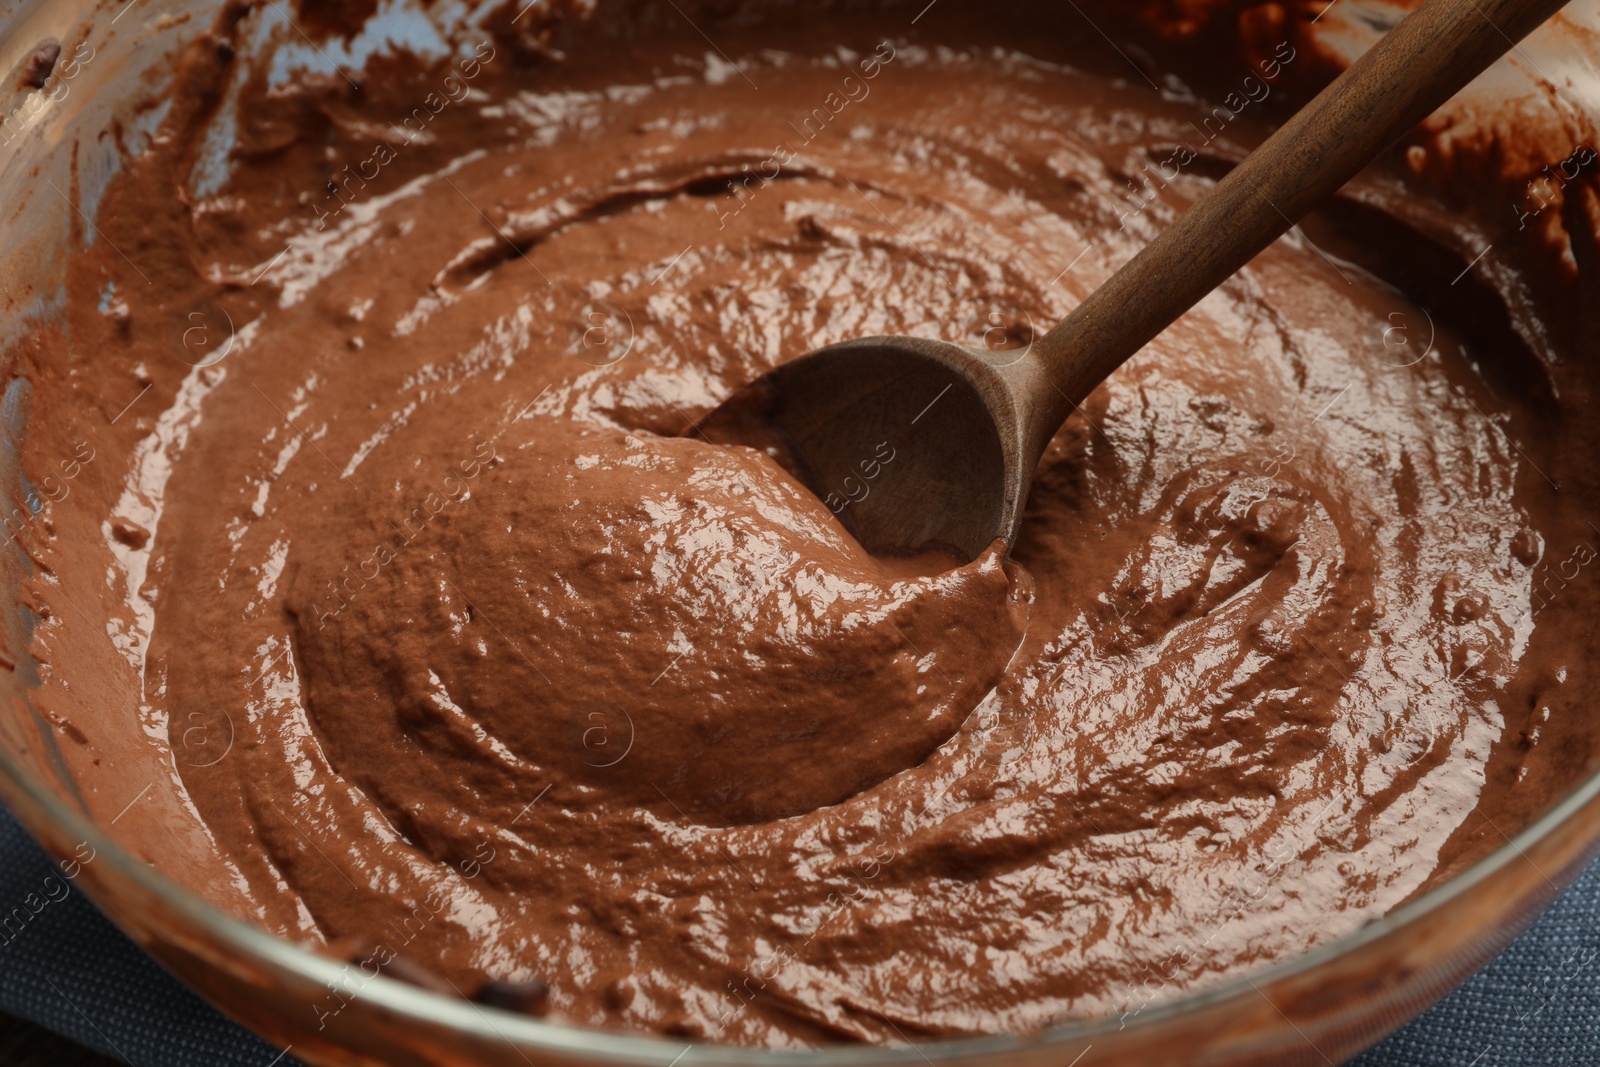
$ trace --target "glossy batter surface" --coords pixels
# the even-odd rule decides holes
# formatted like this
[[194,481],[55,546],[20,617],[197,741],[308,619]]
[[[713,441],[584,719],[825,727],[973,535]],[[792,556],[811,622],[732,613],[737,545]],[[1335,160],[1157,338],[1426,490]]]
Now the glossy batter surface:
[[[74,315],[123,366],[153,360],[186,314],[232,325],[189,350],[195,367],[158,391],[105,538],[128,611],[117,642],[144,665],[144,729],[170,739],[185,792],[220,854],[212,895],[277,932],[344,946],[363,964],[404,958],[470,995],[492,978],[552,1018],[772,1047],[1019,1030],[1074,1016],[1120,1013],[1346,934],[1418,891],[1479,799],[1530,639],[1540,527],[1518,487],[1527,470],[1501,423],[1514,405],[1477,379],[1450,331],[1373,277],[1295,236],[1276,244],[1105,384],[1061,432],[1041,465],[1020,544],[953,570],[865,556],[822,505],[761,453],[680,436],[695,418],[774,363],[844,337],[904,332],[1014,349],[1059,319],[1207,185],[1203,160],[1236,157],[1254,136],[1248,115],[1205,146],[1192,105],[1022,53],[1018,29],[908,41],[896,20],[862,17],[856,30],[722,30],[714,52],[684,29],[528,67],[490,41],[444,70],[374,67],[355,94],[336,82],[270,90],[240,74],[226,48],[189,56],[165,133],[110,186],[98,215],[150,284],[100,247],[75,267]],[[222,168],[205,148],[215,99],[234,85],[239,146]],[[1196,148],[1186,165],[1160,170],[1178,143]]]

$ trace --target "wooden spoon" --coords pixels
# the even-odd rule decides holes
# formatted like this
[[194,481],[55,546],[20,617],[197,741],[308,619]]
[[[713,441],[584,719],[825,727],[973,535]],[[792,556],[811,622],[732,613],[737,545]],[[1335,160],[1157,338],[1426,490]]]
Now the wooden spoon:
[[1426,0],[1028,351],[990,353],[923,337],[879,336],[833,344],[782,365],[733,395],[693,429],[716,441],[765,447],[830,505],[861,543],[875,554],[906,555],[939,548],[970,561],[999,539],[1014,545],[1035,466],[1049,441],[1086,395],[1137,351],[1561,7],[1566,0]]

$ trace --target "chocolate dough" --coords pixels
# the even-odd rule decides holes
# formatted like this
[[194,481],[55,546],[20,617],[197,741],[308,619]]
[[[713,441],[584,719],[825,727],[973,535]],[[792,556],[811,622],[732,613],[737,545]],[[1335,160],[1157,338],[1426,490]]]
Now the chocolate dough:
[[[712,23],[715,46],[663,8],[637,33],[565,25],[491,23],[481,42],[439,63],[380,56],[366,70],[282,78],[246,65],[237,9],[181,59],[161,131],[91,205],[99,234],[68,266],[71,346],[123,398],[146,386],[94,468],[121,487],[97,533],[119,644],[144,670],[140,728],[172,750],[174,785],[203,823],[216,859],[204,876],[175,860],[170,872],[268,929],[367,961],[416,963],[457,990],[538,988],[538,1010],[568,1022],[771,1047],[1026,1030],[1066,1018],[1122,1013],[1345,935],[1419,892],[1453,859],[1479,802],[1511,831],[1537,807],[1492,770],[1588,647],[1582,632],[1537,626],[1547,539],[1581,513],[1544,484],[1564,455],[1593,450],[1593,418],[1574,429],[1531,370],[1496,386],[1510,341],[1462,331],[1351,260],[1297,232],[1266,251],[1096,391],[1047,451],[1018,545],[953,569],[865,555],[823,505],[761,452],[682,436],[692,422],[773,364],[845,337],[908,332],[1015,352],[1057,321],[1256,142],[1272,115],[1263,97],[1227,113],[1149,86],[1091,36],[1069,41],[957,5],[913,28],[908,10]],[[1259,87],[1310,61],[1288,32],[1237,72]],[[1358,247],[1395,237],[1396,215],[1374,209],[1344,235]],[[226,118],[238,143],[221,151],[210,131]],[[897,476],[890,448],[871,477]]]

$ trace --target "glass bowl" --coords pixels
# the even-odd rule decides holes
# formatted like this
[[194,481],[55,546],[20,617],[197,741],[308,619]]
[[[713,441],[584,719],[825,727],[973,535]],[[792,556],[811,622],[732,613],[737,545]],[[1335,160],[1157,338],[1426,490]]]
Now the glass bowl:
[[[809,1051],[770,1051],[581,1029],[444,997],[382,976],[351,983],[349,965],[266,933],[215,907],[139,856],[141,843],[183,814],[151,802],[123,822],[138,797],[109,797],[67,767],[50,721],[35,703],[40,678],[28,654],[35,610],[19,593],[34,564],[13,535],[0,557],[7,609],[0,621],[0,797],[113,921],[165,966],[235,1019],[299,1058],[318,1065],[726,1065],[828,1067],[904,1064],[1000,1067],[1181,1063],[1202,1067],[1335,1063],[1366,1048],[1426,1008],[1509,943],[1600,849],[1600,776],[1593,753],[1563,799],[1488,855],[1451,874],[1375,923],[1300,955],[1195,992],[1161,996],[1117,1017],[1067,1022],[1040,1033],[924,1043],[902,1047],[827,1047]],[[70,247],[94,235],[67,192],[89,210],[125,151],[136,151],[160,115],[134,106],[164,81],[179,45],[209,26],[225,0],[3,0],[0,4],[0,69],[16,72],[45,40],[62,45],[55,71],[42,90],[0,85],[0,202],[11,205],[0,224],[8,254],[0,271],[4,344],[61,313],[61,266]],[[1600,3],[1578,0],[1562,31],[1541,30],[1524,46],[1529,63],[1559,73],[1565,95],[1591,117],[1600,115],[1600,42],[1579,27],[1600,24]],[[39,499],[18,458],[34,411],[26,381],[9,375],[0,434],[0,478],[9,502]],[[106,643],[103,678],[79,679],[80,699],[132,704],[128,662]],[[446,31],[473,19],[474,6],[460,1],[429,5],[424,16]],[[83,494],[60,499],[51,517],[60,524],[88,505]],[[1399,15],[1395,8],[1369,6],[1358,11],[1375,31]],[[384,17],[403,17],[404,3],[385,3]]]

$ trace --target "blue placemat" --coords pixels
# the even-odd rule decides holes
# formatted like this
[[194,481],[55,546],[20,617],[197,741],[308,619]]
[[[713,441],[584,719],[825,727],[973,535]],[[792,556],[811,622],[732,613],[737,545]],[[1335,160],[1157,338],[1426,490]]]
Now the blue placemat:
[[[229,1021],[168,974],[102,917],[7,813],[0,808],[0,1011],[23,1017],[135,1067],[288,1067],[296,1061]],[[1598,862],[1519,940],[1460,990],[1377,1048],[1356,1059],[1352,1067],[1600,1067],[1600,866]]]

